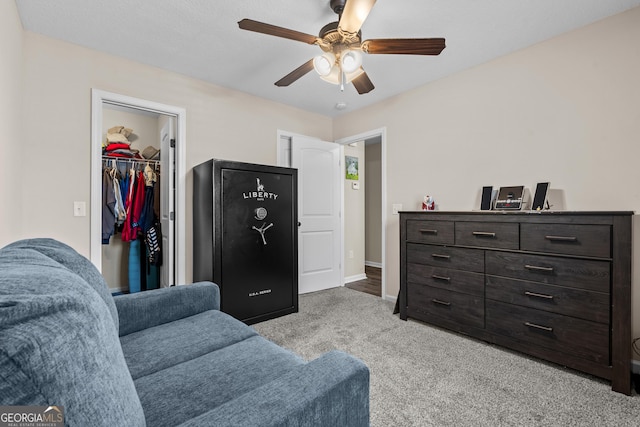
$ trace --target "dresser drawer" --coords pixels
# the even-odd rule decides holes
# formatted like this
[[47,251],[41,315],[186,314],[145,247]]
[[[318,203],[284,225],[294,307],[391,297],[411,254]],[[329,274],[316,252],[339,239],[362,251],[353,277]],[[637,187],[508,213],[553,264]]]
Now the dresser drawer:
[[527,307],[565,315],[601,323],[609,323],[609,305],[610,297],[608,293],[596,292],[526,281],[486,275],[486,298]]
[[480,250],[464,248],[457,248],[441,246],[407,243],[406,259],[408,263],[421,264],[455,269],[480,273],[484,272],[484,252]]
[[608,293],[610,285],[610,265],[609,261],[583,260],[536,255],[490,251],[486,252],[486,274],[507,277],[563,286]]
[[408,263],[407,266],[407,282],[412,283],[464,293],[475,295],[482,297],[484,296],[484,275],[480,273],[474,273],[452,269],[425,265]]
[[489,248],[512,249],[519,249],[519,224],[515,223],[477,222],[455,222],[455,241],[456,245],[485,247]]
[[454,244],[454,221],[435,221],[413,220],[407,220],[407,241],[423,243],[444,244]]
[[421,317],[430,319],[431,320],[444,319],[448,321],[481,328],[484,327],[484,298],[476,296],[440,289],[428,286],[409,284],[407,286],[407,309],[410,315],[417,314]]
[[607,225],[583,225],[561,224],[521,224],[521,245],[522,250],[597,257],[607,258],[611,256],[611,228]]
[[608,325],[547,312],[489,300],[486,302],[486,327],[488,331],[537,346],[565,353],[605,365],[609,365],[609,332]]

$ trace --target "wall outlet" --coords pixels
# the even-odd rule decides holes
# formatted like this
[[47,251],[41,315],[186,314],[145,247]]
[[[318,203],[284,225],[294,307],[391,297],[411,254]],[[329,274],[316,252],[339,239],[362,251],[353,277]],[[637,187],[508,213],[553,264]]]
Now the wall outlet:
[[394,215],[398,215],[399,211],[401,211],[403,207],[403,205],[401,204],[393,204],[392,207],[392,214]]
[[348,255],[349,259],[353,259],[354,257],[354,252],[353,250],[349,250]]

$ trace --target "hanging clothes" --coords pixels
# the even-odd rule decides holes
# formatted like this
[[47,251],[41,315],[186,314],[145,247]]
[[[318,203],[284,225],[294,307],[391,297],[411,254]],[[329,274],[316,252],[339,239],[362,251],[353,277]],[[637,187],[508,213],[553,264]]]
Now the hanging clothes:
[[121,240],[128,243],[127,272],[129,292],[133,293],[145,290],[158,288],[160,283],[159,267],[162,263],[161,238],[159,219],[159,166],[156,162],[155,171],[147,161],[143,171],[135,170],[143,163],[129,160],[104,159],[103,167],[103,243],[108,244],[111,237],[121,231]]
[[159,245],[151,238],[156,232],[154,226],[159,222],[154,210],[155,190],[157,186],[157,175],[151,167],[147,164],[144,169],[145,189],[145,196],[144,205],[140,219],[140,226],[142,231],[145,250],[141,262],[145,267],[142,277],[143,286],[145,290],[151,289],[155,289],[159,287],[159,274],[157,261],[159,254]]
[[141,272],[142,272],[140,260],[140,253],[141,249],[140,240],[136,239],[130,242],[128,261],[129,260],[128,276],[129,282],[129,292],[132,293],[140,292],[142,290],[141,279]]
[[132,241],[137,239],[140,228],[140,216],[144,205],[145,191],[145,182],[143,172],[137,172],[132,169],[131,173],[127,212],[127,218],[124,224],[122,235],[122,241]]
[[114,191],[113,182],[109,169],[103,169],[102,186],[102,244],[109,244],[110,237],[113,235],[115,229],[116,217],[115,211],[116,199]]
[[126,217],[126,211],[123,203],[120,185],[121,174],[117,167],[117,163],[113,160],[111,160],[111,166],[104,170],[108,170],[113,183],[113,191],[115,198],[114,212],[115,218],[115,223],[116,229],[123,224]]
[[125,210],[125,217],[128,205],[128,198],[130,179],[130,174],[125,171],[126,172],[120,175],[122,175],[122,179],[120,181],[120,188],[121,198],[123,202],[123,206]]
[[154,213],[154,187],[157,179],[156,175],[147,163],[144,170],[144,179],[145,183],[144,192],[144,199],[143,206],[140,218],[140,225],[143,237],[146,233],[156,220]]

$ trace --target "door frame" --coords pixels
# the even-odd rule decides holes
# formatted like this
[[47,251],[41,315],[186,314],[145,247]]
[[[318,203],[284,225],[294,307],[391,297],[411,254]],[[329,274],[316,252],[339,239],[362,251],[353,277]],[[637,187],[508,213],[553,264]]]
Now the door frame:
[[[381,137],[381,189],[382,193],[381,198],[381,247],[382,252],[381,257],[382,265],[381,288],[381,299],[396,301],[397,297],[386,295],[386,236],[387,214],[386,210],[387,202],[387,131],[386,127],[382,127],[358,134],[333,141],[341,146],[341,159],[344,159],[344,146],[351,143],[376,137]],[[277,165],[280,166],[290,167],[290,144],[288,148],[283,140],[289,138],[289,144],[293,136],[306,136],[278,129],[277,134]],[[344,185],[339,185],[339,191],[341,195],[341,227],[340,231],[341,249],[341,266],[340,270],[342,287],[344,284],[344,269],[342,266],[344,259]]]
[[[386,143],[387,145],[386,127],[381,128],[375,129],[358,134],[339,139],[334,142],[342,146],[376,137],[380,137],[381,141],[381,220],[381,248],[382,252],[381,257],[382,264],[381,287],[381,299],[396,301],[396,296],[388,296],[386,293],[386,234],[387,214],[386,210],[387,202],[387,154]],[[343,195],[343,213],[344,211],[344,193]],[[344,217],[342,220],[344,225]],[[343,185],[342,190],[344,191]]]
[[174,211],[175,231],[174,256],[176,284],[186,284],[186,208],[185,196],[186,180],[186,108],[168,105],[92,88],[91,95],[92,104],[91,115],[91,176],[90,183],[91,187],[90,204],[90,261],[102,272],[101,208],[102,202],[102,169],[101,164],[102,150],[103,108],[105,104],[130,108],[174,117],[176,121],[176,128],[175,133],[176,139],[175,156],[176,190]]

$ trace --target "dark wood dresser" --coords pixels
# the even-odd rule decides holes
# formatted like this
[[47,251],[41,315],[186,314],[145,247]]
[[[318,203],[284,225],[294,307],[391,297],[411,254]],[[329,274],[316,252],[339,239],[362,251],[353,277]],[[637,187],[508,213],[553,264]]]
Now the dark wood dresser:
[[610,380],[614,391],[630,395],[631,327],[631,280],[632,212],[449,212],[400,212],[400,290],[399,303],[401,319],[413,318]]

